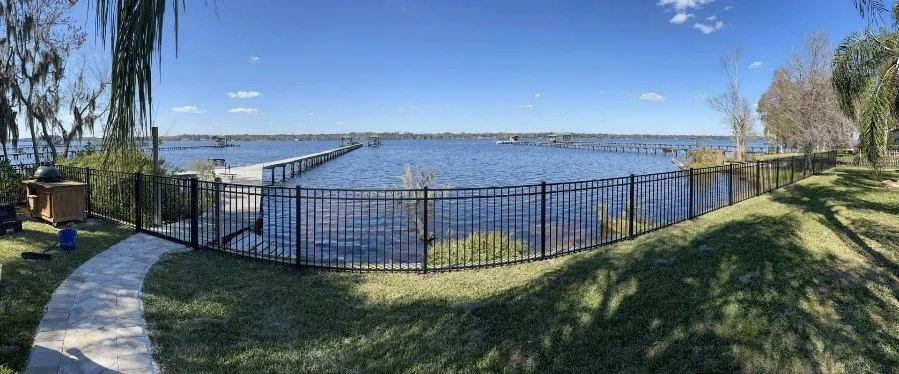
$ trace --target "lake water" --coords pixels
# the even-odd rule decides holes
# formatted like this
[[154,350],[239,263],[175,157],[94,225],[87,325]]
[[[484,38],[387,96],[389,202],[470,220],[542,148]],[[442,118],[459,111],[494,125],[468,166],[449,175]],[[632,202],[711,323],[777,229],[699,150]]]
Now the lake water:
[[[478,187],[529,184],[542,181],[553,182],[588,180],[677,170],[669,155],[653,155],[494,144],[496,140],[383,140],[380,148],[363,147],[308,171],[299,178],[285,182],[283,186],[301,185],[312,188],[393,188],[399,186],[405,165],[436,170],[436,187]],[[239,147],[215,149],[210,148],[161,152],[161,157],[176,167],[186,168],[192,160],[203,160],[211,158],[223,158],[230,166],[241,166],[289,158],[336,148],[337,141],[261,142],[237,142]],[[676,144],[696,144],[693,140],[674,140],[668,139],[652,140],[592,139],[601,142],[618,142]],[[162,147],[171,147],[209,144],[205,142],[166,141]],[[703,140],[704,145],[730,145],[729,141]]]
[[[206,186],[207,191],[223,191],[213,206],[203,205],[202,222],[219,222],[218,216],[225,217],[221,236],[236,235],[222,244],[224,249],[252,256],[324,267],[397,269],[422,267],[424,263],[451,267],[530,259],[588,248],[624,238],[629,234],[652,230],[728,204],[731,197],[747,198],[753,184],[745,175],[722,172],[702,172],[694,178],[677,170],[669,155],[611,152],[518,145],[497,145],[494,140],[385,140],[379,148],[362,147],[303,173],[300,177],[272,187]],[[186,168],[192,160],[223,158],[231,167],[269,162],[337,148],[337,141],[311,142],[239,142],[239,147],[163,151],[161,156],[172,165]],[[405,165],[434,169],[437,175],[430,192],[399,190]],[[690,140],[594,140],[598,142],[677,144],[695,144]],[[204,145],[208,143],[168,141],[162,147]],[[704,141],[705,145],[730,145],[725,141]],[[632,178],[622,177],[652,173],[665,174]],[[187,193],[179,186],[172,193]],[[244,228],[260,226],[261,232]],[[288,188],[299,185],[304,189]]]

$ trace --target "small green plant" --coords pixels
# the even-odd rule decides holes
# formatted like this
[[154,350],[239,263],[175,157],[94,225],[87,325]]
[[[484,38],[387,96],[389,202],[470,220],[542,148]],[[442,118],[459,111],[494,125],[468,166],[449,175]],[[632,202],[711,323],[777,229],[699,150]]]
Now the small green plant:
[[527,243],[515,239],[509,234],[497,231],[490,232],[477,232],[469,234],[461,238],[452,237],[452,238],[435,242],[429,248],[428,264],[433,265],[457,265],[487,263],[511,259],[526,255],[529,251]]

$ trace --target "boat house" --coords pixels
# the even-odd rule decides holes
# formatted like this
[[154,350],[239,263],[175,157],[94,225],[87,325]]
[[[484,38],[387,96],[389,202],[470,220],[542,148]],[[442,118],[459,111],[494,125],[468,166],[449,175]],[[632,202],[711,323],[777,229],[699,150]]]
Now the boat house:
[[550,134],[548,137],[550,143],[571,143],[572,141],[572,134],[570,133],[556,133],[554,134]]
[[212,146],[217,147],[228,147],[229,145],[227,137],[221,136],[212,136],[211,138]]

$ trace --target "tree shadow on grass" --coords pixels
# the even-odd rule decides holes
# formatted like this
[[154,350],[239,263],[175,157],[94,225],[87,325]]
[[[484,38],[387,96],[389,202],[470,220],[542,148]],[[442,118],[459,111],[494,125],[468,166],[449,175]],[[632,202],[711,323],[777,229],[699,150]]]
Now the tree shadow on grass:
[[[880,270],[891,265],[876,261],[866,266],[853,261],[854,253],[841,253],[813,240],[820,230],[833,232],[863,256],[871,256],[855,240],[859,235],[831,215],[826,199],[837,192],[799,185],[773,200],[820,215],[821,221],[806,221],[800,213],[747,215],[740,219],[690,228],[691,223],[647,235],[638,239],[547,263],[526,264],[519,267],[428,276],[340,274],[284,270],[210,254],[177,254],[153,269],[144,292],[155,356],[166,371],[441,371],[584,372],[719,371],[887,371],[899,365],[899,338],[895,278]],[[842,203],[872,209],[897,209],[892,205],[872,206],[846,197]],[[528,280],[518,272],[544,272]],[[656,262],[674,257],[672,265]]]
[[[886,254],[872,247],[870,242],[886,244],[889,249],[895,249],[890,243],[896,243],[895,234],[899,227],[889,226],[868,218],[852,218],[843,213],[848,211],[856,213],[852,215],[879,214],[899,215],[899,196],[894,200],[894,204],[888,204],[872,199],[865,199],[866,193],[875,190],[884,190],[879,182],[869,178],[870,171],[859,169],[849,169],[828,172],[834,178],[832,185],[824,184],[807,184],[791,186],[792,192],[773,195],[773,201],[803,209],[806,213],[816,215],[829,230],[835,233],[849,246],[858,250],[878,267],[888,270],[894,276],[899,276],[899,263],[895,259],[895,253]],[[885,172],[883,178],[896,177],[895,173]]]

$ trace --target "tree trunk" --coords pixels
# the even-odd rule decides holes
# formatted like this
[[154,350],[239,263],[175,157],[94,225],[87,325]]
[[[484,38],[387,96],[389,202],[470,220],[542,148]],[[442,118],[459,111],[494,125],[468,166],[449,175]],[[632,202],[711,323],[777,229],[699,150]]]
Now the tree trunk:
[[68,157],[69,152],[70,142],[69,140],[64,140],[63,148],[62,153],[62,158],[67,159]]
[[34,158],[34,163],[39,165],[40,161],[39,153],[39,147],[40,141],[36,134],[34,126],[34,119],[30,112],[26,116],[28,126],[32,141],[33,152]]
[[55,145],[54,140],[47,130],[47,127],[45,121],[41,121],[41,127],[42,133],[46,143],[51,155],[51,162],[55,162],[57,158],[57,154]]

